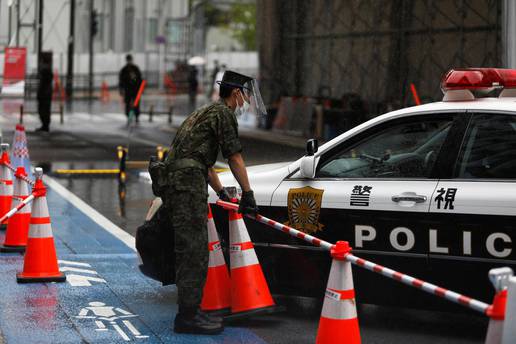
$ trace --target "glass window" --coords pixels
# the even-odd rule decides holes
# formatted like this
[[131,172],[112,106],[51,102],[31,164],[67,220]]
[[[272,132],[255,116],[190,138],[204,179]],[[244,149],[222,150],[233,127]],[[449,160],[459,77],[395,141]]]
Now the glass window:
[[404,120],[403,122],[397,121],[391,125],[385,126],[381,129],[373,129],[363,135],[363,139],[350,146],[348,145],[341,151],[328,159],[323,158],[323,162],[315,177],[327,178],[427,178],[430,174],[442,145],[451,126],[452,122],[451,116],[447,116],[440,119],[433,118],[428,120],[415,119],[411,121]]
[[147,38],[149,43],[155,43],[156,38],[158,33],[158,22],[157,18],[149,18],[148,21],[148,36]]
[[124,31],[124,51],[129,51],[133,49],[133,35],[134,27],[135,11],[132,2],[133,1],[126,3],[125,14],[124,13],[125,18],[124,23],[125,26]]
[[516,176],[516,116],[508,115],[474,115],[467,131],[466,138],[463,144],[456,168],[456,176],[459,178],[487,178],[514,179]]

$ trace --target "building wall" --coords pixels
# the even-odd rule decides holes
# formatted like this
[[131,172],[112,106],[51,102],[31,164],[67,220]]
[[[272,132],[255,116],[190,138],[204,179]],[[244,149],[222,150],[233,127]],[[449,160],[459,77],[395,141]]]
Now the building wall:
[[409,89],[410,83],[414,83],[422,100],[439,100],[442,96],[439,85],[440,79],[445,71],[453,67],[502,66],[503,48],[501,33],[502,23],[502,1],[404,0],[321,0],[308,1],[291,0],[258,0],[258,13],[260,73],[263,88],[269,103],[281,95],[295,95],[324,96],[337,99],[348,93],[357,93],[368,102],[370,113],[376,114],[388,109],[414,104]]
[[[94,0],[94,7],[98,13],[98,33],[94,39],[95,63],[95,72],[101,72],[107,69],[115,71],[123,61],[125,54],[129,52],[138,55],[136,59],[144,69],[157,70],[160,65],[165,63],[165,53],[168,59],[188,58],[188,19],[189,7],[188,0],[175,0],[171,1],[155,0]],[[70,0],[44,0],[43,32],[43,50],[54,51],[54,65],[61,73],[65,73],[70,21]],[[75,25],[75,59],[74,68],[76,73],[86,73],[88,68],[87,57],[89,46],[90,24],[90,0],[76,0]],[[29,55],[27,72],[32,73],[36,68],[34,52],[38,49],[35,45],[35,33],[33,28],[21,28],[20,33],[20,45],[27,47]],[[3,52],[3,47],[8,45],[8,13],[7,0],[0,0],[0,51]],[[26,23],[33,22],[36,14],[36,0],[20,0],[20,13],[25,13],[21,21]],[[12,36],[11,45],[15,45],[16,16],[15,7],[12,8]],[[156,36],[163,36],[166,44],[157,44]],[[3,69],[3,62],[0,66],[0,76]],[[0,54],[0,62],[4,58]],[[162,61],[157,63],[156,58]]]

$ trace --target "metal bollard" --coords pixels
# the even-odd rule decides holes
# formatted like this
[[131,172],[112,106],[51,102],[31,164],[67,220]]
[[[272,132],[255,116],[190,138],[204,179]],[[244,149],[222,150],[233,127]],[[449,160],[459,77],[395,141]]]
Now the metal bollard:
[[62,104],[59,105],[60,117],[60,124],[64,124],[64,109]]
[[153,115],[154,109],[154,105],[152,105],[150,106],[149,115],[149,122],[153,122]]
[[516,277],[512,276],[508,278],[507,285],[508,283],[507,291],[508,293],[506,306],[505,311],[505,318],[503,326],[502,339],[502,344],[516,343],[516,286]]
[[20,119],[19,124],[23,124],[24,107],[23,105],[20,105]]
[[488,310],[487,314],[490,318],[489,324],[486,337],[485,344],[498,344],[502,343],[502,332],[504,329],[504,325],[509,323],[503,319],[505,319],[505,304],[507,293],[507,287],[510,279],[513,275],[512,269],[508,267],[492,269],[489,272],[489,278],[495,289],[496,293],[492,304]]
[[121,147],[123,146],[118,146],[117,149],[117,156],[119,160],[119,183],[125,183],[127,178],[126,169],[127,148]]
[[159,161],[163,161],[164,159],[164,150],[162,146],[160,145],[158,145],[156,149],[156,154]]
[[173,110],[173,106],[170,106],[168,116],[168,123],[171,124],[172,122]]

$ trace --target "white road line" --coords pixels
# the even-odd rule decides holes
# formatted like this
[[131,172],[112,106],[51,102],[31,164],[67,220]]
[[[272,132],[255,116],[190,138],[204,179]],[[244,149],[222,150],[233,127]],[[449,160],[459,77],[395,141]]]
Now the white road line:
[[92,274],[98,274],[97,272],[93,270],[77,268],[73,267],[60,267],[60,271],[63,272],[78,272]]
[[71,286],[76,287],[88,287],[93,285],[89,282],[107,283],[107,281],[102,278],[73,274],[66,274],[66,280]]
[[126,341],[130,341],[130,339],[127,335],[117,324],[114,324],[112,325],[122,338]]
[[91,265],[87,263],[76,262],[72,261],[64,260],[58,260],[58,264],[63,264],[75,266],[90,267],[91,267]]
[[95,330],[100,331],[107,331],[107,329],[102,321],[95,320],[95,322],[98,328]]
[[45,184],[49,186],[53,190],[66,199],[108,232],[116,237],[132,250],[136,252],[135,243],[135,238],[117,226],[82,200],[49,176],[45,175],[44,180]]
[[121,321],[124,323],[127,328],[131,331],[133,335],[138,336],[142,335],[141,334],[132,324],[130,321],[125,320]]

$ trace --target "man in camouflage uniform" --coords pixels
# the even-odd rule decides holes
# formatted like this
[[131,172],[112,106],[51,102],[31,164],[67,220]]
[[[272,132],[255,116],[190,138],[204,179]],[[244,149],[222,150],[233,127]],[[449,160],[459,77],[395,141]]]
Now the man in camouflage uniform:
[[242,189],[242,195],[239,212],[256,213],[257,209],[253,193],[251,189],[241,152],[242,148],[238,136],[238,124],[234,111],[242,107],[247,100],[242,89],[243,85],[252,78],[228,70],[222,78],[220,92],[221,100],[198,109],[188,116],[179,129],[171,145],[169,153],[165,161],[167,177],[167,186],[164,198],[175,232],[176,272],[176,282],[178,290],[178,306],[179,310],[174,323],[174,331],[182,333],[209,334],[220,333],[223,329],[221,318],[208,315],[199,310],[208,267],[207,206],[207,183],[215,190],[221,199],[230,200],[213,168],[220,148],[222,154],[227,160],[232,172]]

